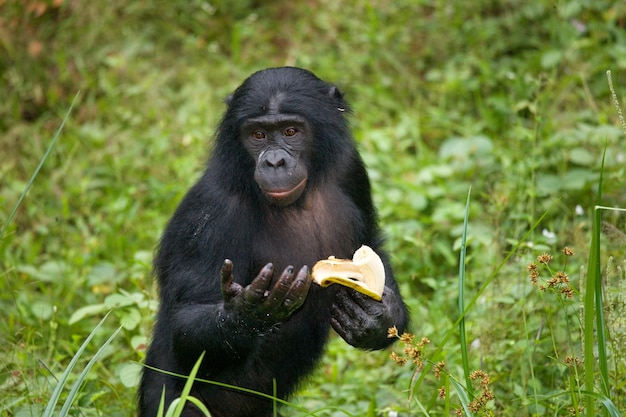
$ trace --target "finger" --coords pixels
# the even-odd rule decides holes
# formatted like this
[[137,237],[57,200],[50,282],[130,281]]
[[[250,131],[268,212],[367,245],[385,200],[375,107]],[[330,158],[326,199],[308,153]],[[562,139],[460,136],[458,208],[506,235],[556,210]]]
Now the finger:
[[286,308],[290,310],[298,308],[304,303],[312,282],[312,279],[309,273],[308,267],[305,264],[301,269],[291,285],[289,290],[285,297],[283,304]]
[[373,305],[381,304],[372,299],[367,300],[368,297],[350,288],[342,287],[336,292],[334,301],[331,307],[331,314],[344,323],[358,320],[365,315],[369,315],[371,311],[367,308]]
[[232,281],[233,263],[229,259],[225,259],[221,268],[221,274],[220,272],[222,284],[225,284]]
[[345,323],[354,320],[359,314],[362,310],[356,305],[351,301],[349,295],[348,295],[342,291],[338,291],[335,297],[335,299],[331,307],[331,316],[341,323]]
[[334,316],[330,318],[330,322],[332,327],[339,336],[343,339],[347,341],[349,341],[350,337],[350,333],[345,330],[343,322],[338,318]]
[[265,294],[268,289],[270,285],[273,274],[273,263],[268,263],[262,268],[260,272],[257,276],[246,288],[244,292],[244,299],[247,303],[252,304],[258,304],[264,298]]
[[336,296],[335,303],[339,302],[345,308],[353,309],[358,314],[359,310],[369,315],[379,315],[384,307],[384,302],[378,301],[353,289],[346,288]]
[[238,286],[233,284],[233,263],[229,259],[225,259],[220,272],[222,291],[225,298],[229,299],[235,296],[239,291]]
[[294,279],[294,268],[290,265],[284,270],[279,279],[271,290],[268,296],[265,304],[269,308],[277,308],[281,306],[284,300],[286,295],[289,291],[291,287],[292,283]]
[[[348,301],[349,304],[343,305],[339,305],[336,303],[331,306],[331,317],[330,322],[332,327],[338,335],[351,345],[356,346],[364,330],[367,329],[368,316],[359,306],[352,302]],[[350,297],[346,295],[346,300]]]
[[351,298],[352,302],[358,306],[362,310],[368,314],[375,314],[380,308],[381,302],[377,301],[370,297],[355,290],[349,292],[348,296]]

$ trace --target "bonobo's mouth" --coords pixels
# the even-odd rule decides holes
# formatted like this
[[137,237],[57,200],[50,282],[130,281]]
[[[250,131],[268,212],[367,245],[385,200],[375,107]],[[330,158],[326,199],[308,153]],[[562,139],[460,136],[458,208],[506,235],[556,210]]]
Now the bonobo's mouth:
[[301,182],[291,189],[287,190],[281,190],[281,189],[269,191],[265,191],[265,194],[275,203],[279,205],[283,206],[291,204],[297,200],[303,192],[307,181],[306,176]]

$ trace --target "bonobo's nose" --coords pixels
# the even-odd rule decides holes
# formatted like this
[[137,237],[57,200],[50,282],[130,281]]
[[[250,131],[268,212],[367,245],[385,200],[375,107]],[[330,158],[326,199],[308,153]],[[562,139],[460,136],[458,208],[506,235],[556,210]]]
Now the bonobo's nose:
[[264,155],[265,161],[266,166],[271,167],[277,168],[285,165],[285,159],[286,153],[280,149],[276,151],[269,151]]

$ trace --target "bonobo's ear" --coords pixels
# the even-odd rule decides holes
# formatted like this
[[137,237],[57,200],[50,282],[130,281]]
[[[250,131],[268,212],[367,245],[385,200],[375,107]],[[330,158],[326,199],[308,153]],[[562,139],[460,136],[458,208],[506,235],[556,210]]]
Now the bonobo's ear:
[[345,103],[343,103],[343,93],[339,90],[337,86],[333,85],[332,85],[329,90],[328,95],[334,99],[339,102],[338,105],[337,110],[341,112],[345,112],[346,110]]
[[343,97],[343,95],[336,85],[332,85],[328,93],[329,96],[335,99],[341,100]]
[[230,94],[224,99],[224,103],[229,107],[232,102],[233,98],[233,94]]

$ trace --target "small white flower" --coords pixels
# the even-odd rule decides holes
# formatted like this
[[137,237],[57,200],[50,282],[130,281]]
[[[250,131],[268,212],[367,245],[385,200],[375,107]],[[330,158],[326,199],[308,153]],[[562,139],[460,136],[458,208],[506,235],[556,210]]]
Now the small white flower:
[[585,215],[584,214],[584,210],[581,205],[576,205],[575,210],[575,214],[579,216]]
[[542,231],[542,235],[545,237],[548,242],[548,243],[552,243],[556,242],[556,234],[544,228]]
[[476,338],[478,339],[474,339],[470,344],[470,347],[473,349],[478,349],[481,345],[480,339]]

